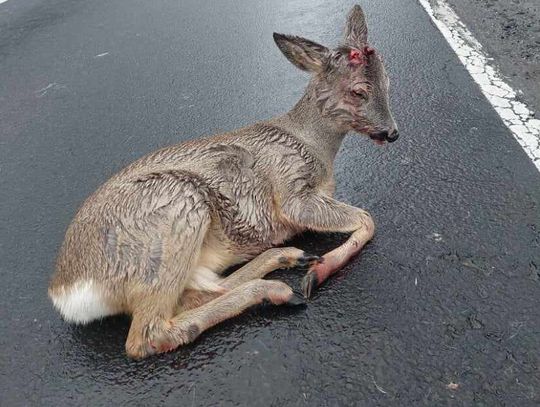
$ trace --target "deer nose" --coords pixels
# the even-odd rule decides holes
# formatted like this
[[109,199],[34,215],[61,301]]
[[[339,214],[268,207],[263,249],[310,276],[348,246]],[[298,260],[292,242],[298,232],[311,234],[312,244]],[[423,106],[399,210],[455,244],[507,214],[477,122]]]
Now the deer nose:
[[397,140],[399,136],[399,132],[397,130],[393,130],[388,134],[387,132],[386,136],[386,140],[390,143],[393,142]]

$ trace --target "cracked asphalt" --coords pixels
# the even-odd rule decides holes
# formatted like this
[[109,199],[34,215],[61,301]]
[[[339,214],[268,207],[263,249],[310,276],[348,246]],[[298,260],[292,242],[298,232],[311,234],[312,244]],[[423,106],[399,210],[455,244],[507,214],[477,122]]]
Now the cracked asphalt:
[[540,119],[540,2],[536,0],[448,0],[449,3],[476,38],[484,47],[486,51],[494,60],[512,86],[522,92],[521,99],[529,105],[536,112],[536,117]]
[[452,8],[443,0],[420,0],[432,18],[440,25],[442,32],[474,80],[527,154],[540,170],[540,119],[536,118],[534,109],[524,103],[522,90],[516,90],[509,86],[507,76],[502,73],[499,65],[487,54],[483,45],[477,41],[466,27]]
[[[349,134],[335,164],[338,198],[371,211],[377,221],[377,236],[352,263],[320,289],[305,309],[258,307],[203,334],[195,343],[170,354],[135,362],[124,357],[124,343],[130,321],[120,316],[78,328],[64,323],[48,301],[45,290],[64,231],[82,201],[117,170],[146,153],[172,143],[231,129],[280,113],[294,105],[308,79],[285,60],[272,42],[272,31],[296,34],[330,45],[339,42],[344,16],[354,2],[295,1],[259,2],[244,0],[215,2],[115,0],[10,0],[0,5],[0,346],[0,406],[112,405],[271,406],[487,405],[536,406],[540,401],[540,175],[417,1],[362,2],[368,17],[372,44],[383,54],[391,77],[392,106],[401,135],[396,143],[379,148],[365,138]],[[319,255],[341,242],[345,236],[308,234],[290,243]],[[273,276],[298,286],[302,271],[281,271]]]

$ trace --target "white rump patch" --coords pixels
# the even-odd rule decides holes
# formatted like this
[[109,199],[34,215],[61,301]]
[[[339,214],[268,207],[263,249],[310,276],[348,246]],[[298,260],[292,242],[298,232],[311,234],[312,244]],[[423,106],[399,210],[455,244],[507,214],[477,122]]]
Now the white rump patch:
[[187,285],[187,287],[196,290],[210,292],[223,292],[225,291],[224,287],[220,286],[219,283],[221,282],[222,278],[210,269],[206,267],[199,266],[194,270],[190,280]]
[[59,292],[54,293],[50,292],[49,295],[54,305],[62,315],[66,321],[81,324],[85,324],[93,320],[105,317],[114,313],[113,309],[107,305],[103,294],[100,288],[91,280],[87,281],[80,281],[67,288],[63,287]]

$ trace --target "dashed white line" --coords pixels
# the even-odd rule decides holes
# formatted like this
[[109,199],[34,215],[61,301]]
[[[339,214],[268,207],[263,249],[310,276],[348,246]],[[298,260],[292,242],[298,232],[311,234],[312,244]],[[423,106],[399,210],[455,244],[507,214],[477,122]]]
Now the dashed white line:
[[483,93],[507,126],[523,149],[532,160],[536,167],[540,172],[540,120],[535,118],[532,111],[523,103],[517,100],[517,92],[503,80],[502,76],[490,62],[489,58],[484,52],[481,45],[461,21],[457,15],[444,0],[418,0],[424,8],[478,85]]
[[8,0],[0,0],[0,4],[1,4],[7,1]]

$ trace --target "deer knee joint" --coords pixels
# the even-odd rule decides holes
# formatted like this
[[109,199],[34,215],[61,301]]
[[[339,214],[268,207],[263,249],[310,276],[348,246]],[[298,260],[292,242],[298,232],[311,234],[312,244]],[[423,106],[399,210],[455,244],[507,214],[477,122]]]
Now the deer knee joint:
[[375,225],[374,221],[372,217],[368,212],[364,211],[362,215],[362,228],[371,236],[373,236],[375,231]]

